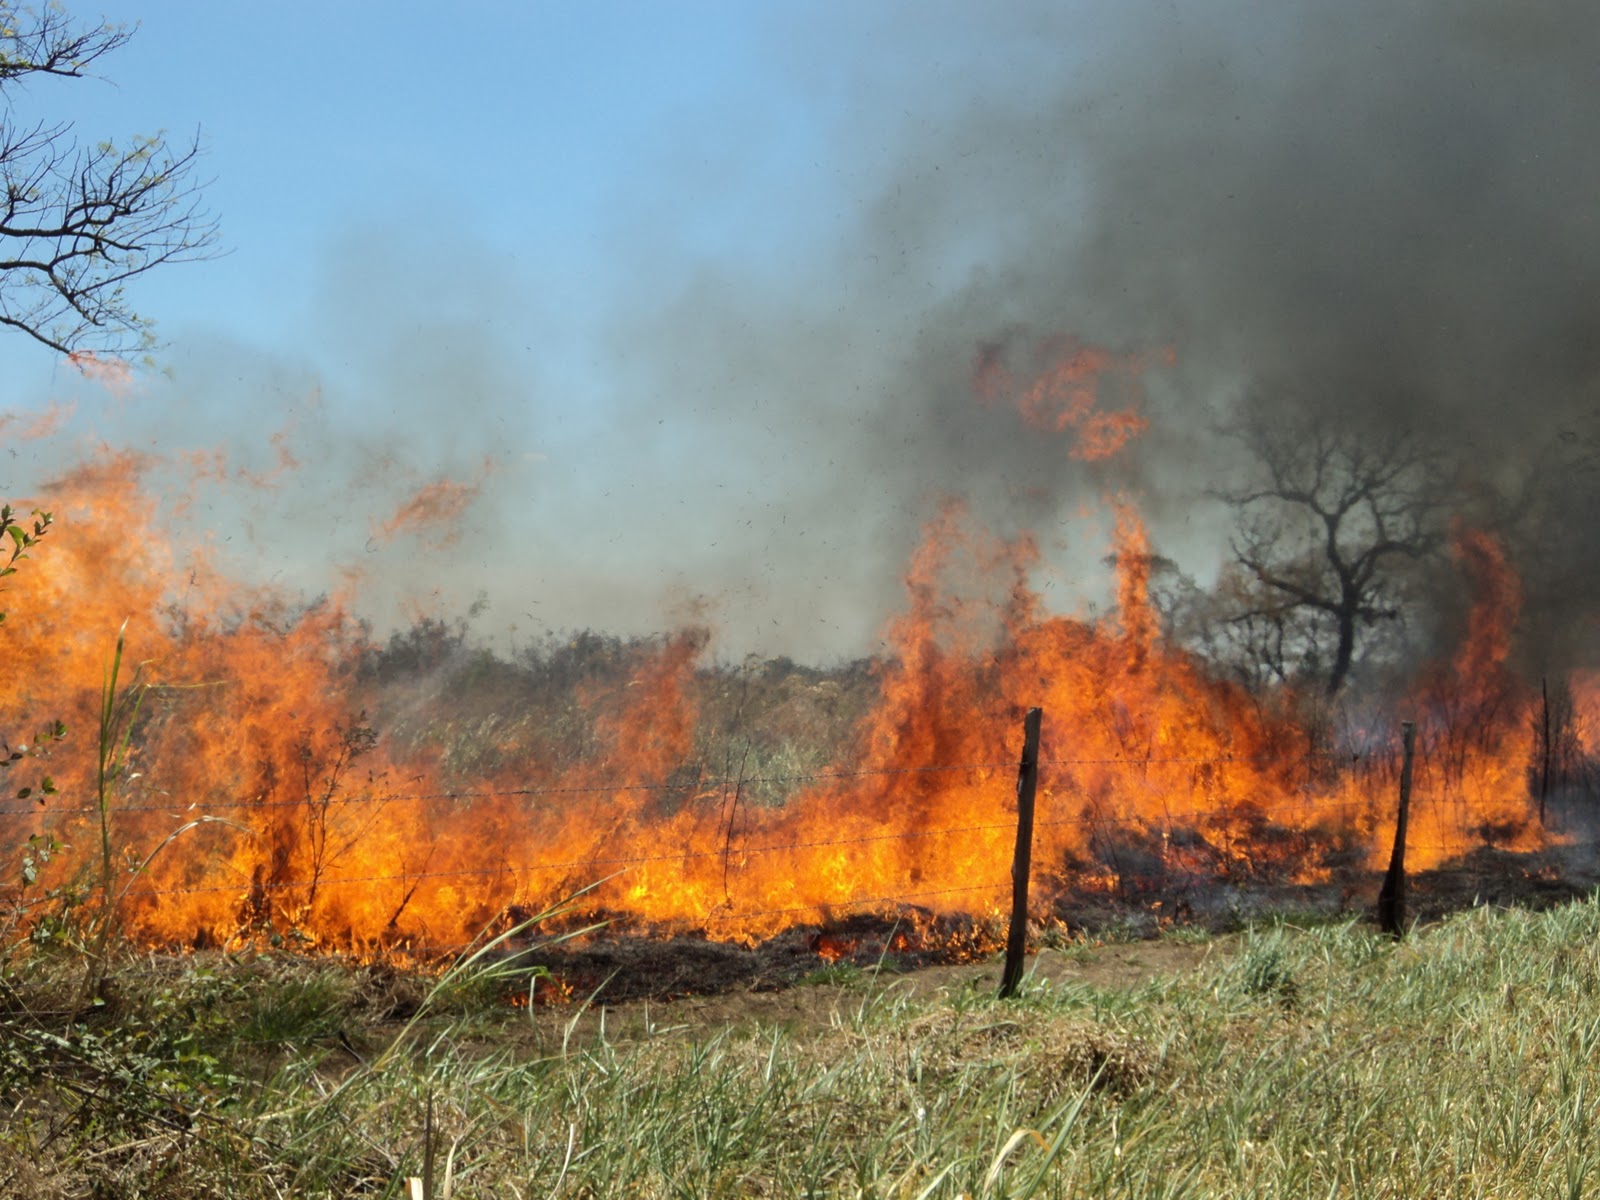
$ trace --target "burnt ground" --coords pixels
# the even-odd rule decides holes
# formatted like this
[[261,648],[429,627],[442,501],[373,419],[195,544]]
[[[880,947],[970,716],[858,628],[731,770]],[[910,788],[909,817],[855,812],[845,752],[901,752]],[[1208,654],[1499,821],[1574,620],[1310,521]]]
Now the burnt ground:
[[[739,989],[690,995],[666,1003],[644,999],[607,1004],[600,996],[588,1005],[552,1006],[534,1014],[529,1034],[537,1044],[596,1035],[602,1028],[613,1041],[671,1033],[690,1037],[734,1031],[780,1028],[798,1036],[828,1031],[856,1008],[874,1002],[893,1002],[900,997],[923,999],[970,990],[986,995],[998,988],[1002,960],[998,953],[977,961],[925,965],[900,972],[869,969],[854,975],[838,970],[816,972],[780,990],[752,991]],[[1133,989],[1153,980],[1194,970],[1210,958],[1233,953],[1227,940],[1202,943],[1154,939],[1145,941],[1041,950],[1028,958],[1031,977],[1057,982],[1075,982],[1108,989]]]
[[[628,1000],[607,999],[604,989],[593,996],[533,1008],[525,1025],[496,1023],[493,1037],[502,1044],[513,1041],[541,1054],[601,1036],[615,1043],[666,1036],[696,1039],[714,1037],[728,1031],[739,1033],[778,1029],[797,1038],[828,1035],[865,1006],[972,992],[990,996],[998,987],[1003,959],[998,952],[971,961],[931,963],[893,971],[881,965],[858,969],[837,963],[800,977],[783,987],[758,990],[740,987],[698,992],[667,1000],[638,996]],[[1100,944],[1077,943],[1057,949],[1043,948],[1028,956],[1029,978],[1122,990],[1192,971],[1212,959],[1235,952],[1231,938],[1200,942],[1168,938]]]
[[[867,995],[889,989],[915,994],[968,987],[987,991],[998,986],[1004,928],[907,908],[895,913],[859,914],[822,925],[801,926],[753,946],[711,941],[703,933],[630,930],[618,923],[582,938],[519,950],[508,961],[531,968],[512,985],[553,1017],[605,1008],[613,1022],[700,1026],[760,1022],[809,1024],[832,1019],[839,986]],[[1313,921],[1372,917],[1381,875],[1362,871],[1319,886],[1296,885],[1264,880],[1130,879],[1115,891],[1065,892],[1041,899],[1046,915],[1031,928],[1031,968],[1042,978],[1125,988],[1196,966],[1211,954],[1231,952],[1223,935],[1268,920]],[[1581,857],[1559,848],[1527,854],[1484,848],[1440,869],[1414,874],[1408,879],[1407,920],[1425,923],[1474,905],[1549,907],[1589,895],[1600,880],[1592,851]],[[1164,936],[1187,928],[1211,936],[1205,939]]]

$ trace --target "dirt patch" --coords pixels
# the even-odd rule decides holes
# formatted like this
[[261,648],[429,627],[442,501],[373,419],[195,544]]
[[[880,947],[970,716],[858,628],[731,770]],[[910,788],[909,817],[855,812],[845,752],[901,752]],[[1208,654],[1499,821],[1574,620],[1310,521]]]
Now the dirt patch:
[[[1158,939],[1147,941],[1101,944],[1090,943],[1061,950],[1044,949],[1028,959],[1028,977],[1053,984],[1078,983],[1099,988],[1132,990],[1159,978],[1195,971],[1210,958],[1231,953],[1230,939],[1193,942]],[[951,982],[942,986],[966,986],[981,990],[998,987],[1002,962],[998,960],[951,969]],[[916,989],[941,986],[939,977],[944,968],[932,968],[918,974],[912,985]]]
[[[589,1000],[544,1007],[530,1012],[529,1035],[541,1047],[603,1034],[616,1041],[667,1035],[697,1037],[774,1028],[809,1037],[847,1026],[865,1006],[893,1004],[902,998],[925,1002],[967,991],[990,995],[998,988],[1003,960],[996,954],[978,961],[924,965],[902,970],[834,968],[778,990],[750,987],[691,995],[666,1001],[646,997],[607,1002],[603,992]],[[1231,937],[1196,944],[1167,940],[1073,947],[1064,951],[1044,950],[1028,959],[1029,978],[1055,984],[1079,984],[1108,989],[1134,989],[1153,981],[1197,970],[1210,959],[1232,953]]]
[[[648,1036],[666,1029],[696,1033],[761,1026],[811,1031],[835,1027],[854,1009],[903,996],[921,1001],[964,991],[989,994],[998,988],[1002,963],[996,930],[911,909],[895,914],[857,916],[823,927],[801,927],[750,948],[710,941],[700,935],[642,937],[609,935],[593,941],[525,952],[527,961],[550,973],[532,1025],[572,1036],[605,1025],[608,1036]],[[1232,932],[1255,922],[1287,916],[1316,920],[1369,916],[1380,880],[1375,872],[1352,872],[1336,883],[1315,886],[1212,882],[1207,888],[1165,888],[1134,880],[1124,894],[1097,893],[1054,898],[1054,919],[1038,940],[1046,945],[1028,960],[1028,974],[1039,981],[1127,991],[1192,970],[1233,951]],[[1410,880],[1408,908],[1411,921],[1429,921],[1475,904],[1512,904],[1540,908],[1580,898],[1594,886],[1593,869],[1582,871],[1558,850],[1524,855],[1487,848]]]

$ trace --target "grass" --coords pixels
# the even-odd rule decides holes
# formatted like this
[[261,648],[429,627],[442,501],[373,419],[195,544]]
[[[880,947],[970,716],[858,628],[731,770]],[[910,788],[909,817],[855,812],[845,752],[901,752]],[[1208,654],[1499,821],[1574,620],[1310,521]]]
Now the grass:
[[695,1030],[656,1006],[646,1024],[563,1026],[567,1015],[494,1005],[474,963],[442,982],[361,965],[266,954],[131,959],[117,964],[99,1008],[62,1008],[72,964],[41,956],[13,970],[0,994],[1,1195],[25,1197],[400,1196],[430,1151],[435,1196],[450,1197],[957,1196],[1582,1196],[1600,1179],[1600,1150],[1591,1128],[1600,1076],[1600,910],[1593,901],[1544,912],[1469,910],[1395,945],[1361,924],[1263,925],[1233,936],[1197,970],[1114,989],[1031,978],[1017,1002],[1001,1003],[971,987],[917,1000],[896,984],[844,979],[825,1023]]
[[823,965],[805,974],[796,981],[796,986],[830,987],[839,989],[858,988],[872,977],[870,972],[855,964],[846,962],[837,962]]

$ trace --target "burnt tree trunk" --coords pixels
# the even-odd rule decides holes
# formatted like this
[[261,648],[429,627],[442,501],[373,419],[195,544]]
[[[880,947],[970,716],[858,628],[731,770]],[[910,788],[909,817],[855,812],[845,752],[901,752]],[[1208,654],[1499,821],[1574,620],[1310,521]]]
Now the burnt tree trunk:
[[1337,627],[1337,641],[1334,661],[1330,672],[1327,693],[1330,697],[1336,695],[1342,686],[1352,664],[1356,638],[1356,628],[1361,606],[1361,595],[1347,582],[1342,587],[1337,606],[1331,608]]

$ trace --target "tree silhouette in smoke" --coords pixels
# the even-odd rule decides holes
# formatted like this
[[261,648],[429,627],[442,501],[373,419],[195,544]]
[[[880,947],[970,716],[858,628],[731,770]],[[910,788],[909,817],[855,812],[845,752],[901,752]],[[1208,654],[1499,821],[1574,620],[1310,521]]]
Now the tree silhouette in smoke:
[[1241,422],[1229,432],[1248,454],[1252,478],[1243,486],[1215,493],[1239,511],[1231,550],[1247,584],[1230,619],[1243,628],[1270,628],[1279,654],[1325,676],[1327,694],[1336,694],[1347,680],[1363,632],[1377,623],[1401,618],[1404,571],[1435,553],[1443,543],[1447,491],[1442,456],[1416,434],[1370,431],[1348,423],[1336,424],[1321,413],[1278,416],[1259,404],[1248,406]]
[[194,170],[200,150],[197,139],[171,146],[160,136],[135,136],[121,146],[109,140],[80,144],[70,123],[18,121],[10,90],[37,76],[81,78],[90,66],[128,42],[133,31],[113,25],[81,26],[55,4],[37,9],[0,2],[0,182],[5,192],[0,213],[0,322],[64,354],[123,353],[148,345],[150,322],[132,309],[123,290],[128,281],[162,264],[205,258],[215,247],[218,226],[203,206]]

